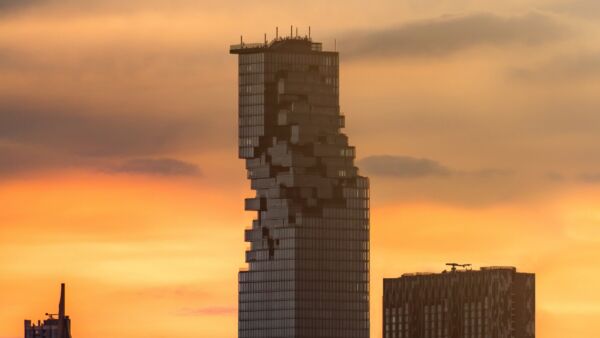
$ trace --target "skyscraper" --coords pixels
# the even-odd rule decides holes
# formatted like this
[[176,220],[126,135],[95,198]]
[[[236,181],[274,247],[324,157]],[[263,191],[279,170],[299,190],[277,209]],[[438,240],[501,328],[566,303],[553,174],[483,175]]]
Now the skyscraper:
[[244,159],[255,197],[246,199],[244,208],[258,212],[256,218],[245,232],[245,240],[251,244],[246,254],[247,271],[239,271],[239,338],[245,338],[365,338],[369,337],[369,185],[368,178],[360,176],[354,164],[355,148],[349,145],[347,136],[340,132],[345,123],[339,107],[339,60],[337,52],[322,51],[322,44],[313,42],[310,37],[299,37],[291,36],[263,43],[231,45],[230,53],[239,55],[239,157]]
[[58,310],[58,314],[45,314],[49,317],[42,324],[39,320],[36,324],[32,324],[30,320],[25,320],[25,338],[71,338],[71,325],[69,316],[66,315],[65,308],[65,286],[64,282],[61,286],[61,293]]
[[399,278],[384,279],[383,312],[383,338],[535,338],[535,275],[528,273],[518,273],[514,267],[485,267],[478,271],[453,269],[439,274],[424,273],[406,274]]

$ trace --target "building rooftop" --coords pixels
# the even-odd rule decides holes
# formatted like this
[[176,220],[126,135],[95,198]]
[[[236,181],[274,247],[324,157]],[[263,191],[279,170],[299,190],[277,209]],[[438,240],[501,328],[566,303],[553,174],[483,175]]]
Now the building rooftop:
[[265,40],[263,43],[245,43],[241,37],[240,42],[241,43],[230,46],[230,54],[246,54],[255,53],[267,50],[285,51],[294,52],[322,52],[322,43],[318,42],[313,42],[311,38],[307,36],[302,37],[300,36],[291,36],[287,37],[278,37],[270,41]]
[[474,270],[470,268],[450,270],[445,270],[440,273],[426,272],[405,273],[400,276],[402,277],[390,278],[384,278],[387,279],[397,279],[405,277],[428,276],[437,276],[446,274],[461,273],[475,273],[480,272],[499,271],[506,271],[517,272],[516,267],[508,266],[490,266],[486,267],[482,267],[478,270]]

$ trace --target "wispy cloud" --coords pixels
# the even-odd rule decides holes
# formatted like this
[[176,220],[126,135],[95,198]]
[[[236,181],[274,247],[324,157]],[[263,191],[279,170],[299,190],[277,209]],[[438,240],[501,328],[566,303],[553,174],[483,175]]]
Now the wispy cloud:
[[0,108],[0,140],[19,144],[34,145],[46,148],[53,148],[60,151],[84,156],[107,156],[153,154],[177,146],[181,140],[182,136],[191,129],[200,134],[204,128],[203,121],[176,117],[140,116],[135,114],[125,115],[103,115],[81,112],[77,108],[67,107],[31,107],[25,104],[11,106],[7,104]]
[[410,179],[426,177],[470,176],[483,178],[490,177],[510,175],[510,171],[498,169],[483,169],[472,171],[462,171],[451,168],[434,160],[425,158],[418,158],[407,156],[379,155],[377,156],[371,156],[361,159],[358,163],[366,172],[375,175],[405,179]]
[[580,51],[577,53],[568,53],[554,57],[549,61],[543,64],[535,66],[514,68],[509,71],[513,79],[559,84],[564,84],[566,80],[571,81],[592,80],[597,81],[600,76],[600,51]]
[[564,1],[553,3],[548,6],[548,9],[557,13],[571,15],[577,17],[584,18],[592,20],[597,20],[600,14],[600,3],[596,0],[572,0],[568,1]]
[[3,14],[7,11],[12,11],[21,9],[29,7],[36,4],[40,4],[42,2],[38,0],[3,0],[1,1],[0,2],[0,15]]
[[156,159],[152,158],[141,158],[129,160],[111,169],[111,171],[115,173],[144,174],[166,176],[199,176],[201,173],[200,168],[195,164],[171,158],[160,158]]
[[589,173],[583,173],[578,175],[577,178],[579,181],[587,183],[600,183],[600,172],[591,173],[587,172]]
[[350,58],[373,57],[441,56],[449,54],[466,49],[484,45],[503,46],[510,44],[535,45],[558,39],[565,34],[567,30],[563,25],[546,15],[539,13],[532,13],[516,16],[501,16],[489,13],[475,13],[466,15],[452,16],[445,16],[438,18],[419,21],[382,30],[355,32],[350,33],[341,38],[341,44],[344,54]]
[[548,187],[538,185],[539,178],[524,183],[523,177],[510,170],[495,168],[488,168],[468,170],[458,169],[432,159],[403,156],[382,155],[380,156],[369,156],[358,161],[357,165],[363,173],[370,177],[373,183],[373,197],[380,202],[385,201],[396,203],[423,201],[473,208],[481,207],[513,201],[528,194],[536,193]]
[[543,176],[548,180],[554,182],[562,182],[566,180],[566,177],[562,173],[554,171],[549,171]]
[[48,169],[62,169],[74,167],[82,167],[116,173],[198,176],[200,172],[198,166],[173,157],[172,153],[179,150],[191,149],[202,152],[205,135],[206,124],[203,118],[193,117],[179,117],[151,115],[141,117],[137,114],[105,115],[84,112],[72,107],[38,107],[25,102],[19,105],[7,104],[0,107],[0,176],[12,175]]
[[451,174],[452,170],[438,162],[428,159],[405,156],[398,156],[382,155],[380,156],[371,156],[360,160],[358,164],[368,172],[376,175],[397,177],[400,178],[415,178],[429,176],[446,176]]

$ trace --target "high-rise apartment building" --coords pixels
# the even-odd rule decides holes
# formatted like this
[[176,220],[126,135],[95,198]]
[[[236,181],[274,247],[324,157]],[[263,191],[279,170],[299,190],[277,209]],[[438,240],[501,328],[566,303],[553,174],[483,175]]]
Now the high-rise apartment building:
[[245,240],[250,243],[246,256],[247,270],[239,272],[239,338],[369,338],[369,183],[367,178],[360,176],[354,164],[355,148],[349,145],[347,136],[340,132],[345,123],[339,105],[339,60],[337,52],[322,51],[322,45],[306,37],[290,36],[263,43],[231,45],[230,53],[239,55],[239,157],[245,160],[247,171],[255,197],[246,199],[245,208],[257,212],[256,218],[245,232]]
[[518,273],[514,267],[487,267],[477,271],[453,269],[439,274],[422,273],[406,274],[399,278],[384,279],[383,312],[383,338],[535,338],[535,275],[528,273]]
[[71,325],[70,318],[65,313],[65,284],[61,284],[61,294],[59,303],[58,314],[45,314],[49,317],[42,322],[38,320],[37,324],[32,324],[31,320],[25,320],[24,326],[25,330],[24,337],[27,338],[71,338]]

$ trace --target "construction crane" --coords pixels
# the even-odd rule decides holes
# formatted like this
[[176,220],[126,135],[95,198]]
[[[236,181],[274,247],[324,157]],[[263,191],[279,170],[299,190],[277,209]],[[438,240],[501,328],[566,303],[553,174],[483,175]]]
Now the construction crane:
[[451,267],[451,271],[453,272],[457,271],[457,268],[463,268],[467,271],[471,270],[471,268],[472,264],[468,264],[452,263],[446,263],[446,266],[450,266]]

